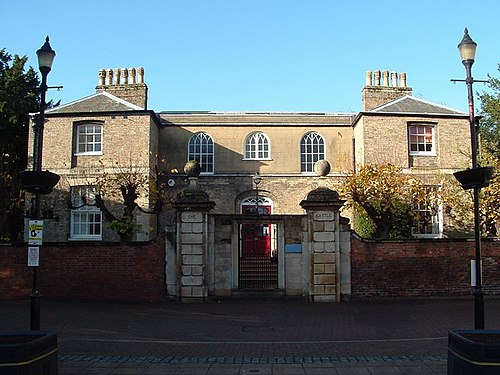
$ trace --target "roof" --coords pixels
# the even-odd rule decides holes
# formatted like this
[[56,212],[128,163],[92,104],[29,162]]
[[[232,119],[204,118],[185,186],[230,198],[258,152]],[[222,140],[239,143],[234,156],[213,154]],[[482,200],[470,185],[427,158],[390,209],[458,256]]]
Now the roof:
[[301,112],[224,112],[202,111],[164,111],[159,113],[159,117],[164,125],[190,126],[303,126],[307,125],[320,126],[350,126],[355,115],[354,113]]
[[106,112],[115,112],[145,110],[142,108],[128,102],[107,92],[103,91],[87,97],[71,102],[67,104],[50,109],[45,112],[48,114],[81,113]]
[[371,110],[365,113],[381,113],[404,114],[452,115],[468,115],[464,112],[457,110],[421,99],[410,96],[403,96]]

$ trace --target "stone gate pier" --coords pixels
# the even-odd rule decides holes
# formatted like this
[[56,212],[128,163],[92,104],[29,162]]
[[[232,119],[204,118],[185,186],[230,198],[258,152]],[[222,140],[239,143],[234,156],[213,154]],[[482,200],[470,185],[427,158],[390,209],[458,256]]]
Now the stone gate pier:
[[308,268],[309,280],[309,300],[315,302],[339,302],[343,296],[348,297],[351,293],[350,272],[350,229],[347,219],[341,218],[339,210],[346,201],[339,199],[339,194],[335,191],[325,187],[319,187],[309,193],[306,199],[299,203],[307,212],[308,244],[309,260]]
[[192,175],[189,179],[189,186],[184,190],[180,192],[173,206],[177,211],[176,246],[175,266],[177,292],[176,293],[177,299],[183,302],[196,302],[205,301],[208,296],[207,277],[207,271],[206,267],[208,255],[208,212],[215,206],[214,202],[209,200],[207,193],[199,189],[197,185],[197,177]]

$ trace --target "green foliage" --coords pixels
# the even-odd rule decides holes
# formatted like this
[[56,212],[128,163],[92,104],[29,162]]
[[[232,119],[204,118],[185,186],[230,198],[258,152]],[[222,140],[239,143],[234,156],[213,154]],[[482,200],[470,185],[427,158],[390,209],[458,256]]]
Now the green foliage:
[[354,223],[363,231],[362,235],[371,238],[409,238],[411,234],[411,229],[414,221],[418,219],[415,215],[413,208],[415,204],[422,204],[430,199],[424,185],[420,180],[402,172],[401,169],[391,164],[373,164],[363,166],[357,173],[347,178],[340,191],[348,198],[347,206],[355,209],[359,223]]
[[376,226],[374,222],[370,218],[366,212],[360,207],[354,208],[354,213],[353,228],[356,233],[363,238],[369,239],[374,238],[376,231]]
[[37,111],[39,107],[39,99],[37,95],[37,88],[39,84],[38,78],[35,72],[31,67],[25,72],[25,65],[27,61],[27,57],[20,57],[16,55],[12,58],[4,49],[0,51],[0,131],[2,135],[0,138],[0,151],[2,155],[7,154],[10,156],[10,162],[15,164],[17,168],[24,168],[26,164],[27,150],[27,140],[29,120],[29,113]]
[[[489,85],[491,92],[480,94],[482,119],[480,125],[480,160],[481,164],[494,166],[496,170],[489,187],[482,189],[480,202],[481,208],[483,229],[487,236],[497,236],[500,228],[500,142],[500,78],[496,78],[489,76]],[[500,63],[497,70],[500,71]]]
[[389,232],[389,239],[404,239],[411,238],[412,234],[411,230],[415,219],[421,219],[417,218],[416,214],[413,210],[413,206],[411,201],[406,202],[400,201],[395,203],[393,209],[393,224]]
[[[500,159],[500,78],[495,78],[490,76],[488,85],[492,92],[483,93],[479,95],[481,102],[481,113],[483,117],[481,121],[480,134],[481,159],[484,164],[496,165]],[[500,72],[500,63],[498,69]]]
[[0,52],[0,186],[2,186],[2,194],[0,194],[0,241],[14,241],[18,239],[22,230],[24,210],[20,183],[18,177],[19,172],[26,168],[27,158],[29,114],[38,111],[39,103],[37,92],[39,81],[35,71],[31,67],[25,70],[27,57],[11,56],[3,48]]
[[117,230],[116,231],[120,236],[123,240],[127,241],[131,240],[133,233],[134,229],[136,229],[136,225],[132,222],[131,218],[123,218],[120,220],[116,219],[108,222],[108,227],[113,230]]

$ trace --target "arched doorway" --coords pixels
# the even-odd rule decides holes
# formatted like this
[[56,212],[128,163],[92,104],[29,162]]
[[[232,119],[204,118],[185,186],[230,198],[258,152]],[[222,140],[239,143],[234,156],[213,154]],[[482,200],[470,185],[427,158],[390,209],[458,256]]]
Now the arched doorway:
[[241,203],[241,213],[244,219],[240,226],[238,285],[239,289],[274,289],[278,288],[278,267],[277,234],[277,225],[269,221],[268,218],[272,213],[272,202],[269,198],[256,196],[244,199]]

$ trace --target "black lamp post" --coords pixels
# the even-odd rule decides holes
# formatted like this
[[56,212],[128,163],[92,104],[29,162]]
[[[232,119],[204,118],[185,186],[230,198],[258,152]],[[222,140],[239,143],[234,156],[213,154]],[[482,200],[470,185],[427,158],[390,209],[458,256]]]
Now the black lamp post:
[[[42,159],[43,137],[45,114],[47,83],[47,76],[51,69],[56,52],[51,48],[48,35],[44,44],[36,53],[38,58],[39,69],[42,75],[42,80],[40,88],[40,112],[38,117],[35,121],[34,130],[33,163],[33,168],[32,179],[36,180],[40,179],[39,184],[44,184],[41,180],[47,177],[50,181],[48,190],[40,187],[34,189],[35,197],[33,219],[41,219],[40,195],[49,193],[59,180],[59,176],[47,171],[42,173]],[[33,269],[33,281],[32,292],[30,298],[30,324],[31,330],[40,330],[40,294],[37,285],[37,265]]]
[[[466,70],[466,80],[468,95],[469,117],[471,141],[472,169],[464,171],[457,172],[456,177],[461,182],[459,177],[465,175],[480,175],[484,168],[480,168],[477,161],[478,127],[475,120],[473,92],[472,85],[474,81],[472,77],[471,68],[475,60],[475,56],[477,44],[470,38],[467,28],[465,28],[464,35],[458,46],[462,61]],[[461,184],[465,188],[473,188],[474,206],[474,221],[475,243],[475,268],[474,303],[475,318],[474,323],[474,329],[484,329],[484,302],[482,286],[481,261],[481,240],[480,223],[479,200],[479,194],[481,187],[487,186],[488,182],[480,179],[476,182],[472,182],[467,185]],[[491,178],[492,168],[491,170],[490,176]]]

